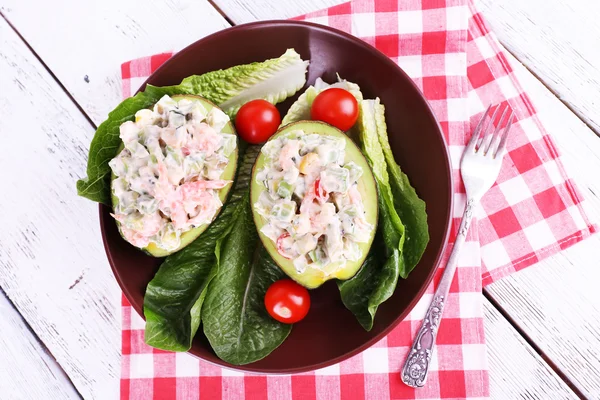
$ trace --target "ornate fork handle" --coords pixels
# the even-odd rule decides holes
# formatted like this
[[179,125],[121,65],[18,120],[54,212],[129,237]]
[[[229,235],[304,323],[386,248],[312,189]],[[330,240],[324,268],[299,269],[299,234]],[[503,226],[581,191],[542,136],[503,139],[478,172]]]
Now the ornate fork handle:
[[417,334],[402,370],[401,375],[402,381],[409,386],[417,388],[424,386],[427,377],[434,345],[436,340],[437,333],[452,280],[457,266],[458,256],[465,241],[467,232],[471,223],[476,203],[474,199],[469,199],[466,206],[456,240],[451,254],[438,287],[434,295],[433,300],[428,309],[422,324]]

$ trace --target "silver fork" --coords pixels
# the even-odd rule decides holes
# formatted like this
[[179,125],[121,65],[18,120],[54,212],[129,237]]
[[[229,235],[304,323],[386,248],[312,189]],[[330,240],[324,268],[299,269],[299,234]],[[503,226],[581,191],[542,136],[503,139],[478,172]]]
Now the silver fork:
[[494,122],[501,107],[498,105],[490,118],[488,118],[491,108],[490,104],[477,125],[461,159],[460,169],[466,191],[467,202],[458,233],[452,251],[438,287],[402,369],[401,376],[402,381],[409,386],[417,388],[425,386],[433,349],[451,283],[456,270],[458,257],[465,240],[474,212],[482,197],[491,187],[497,178],[501,167],[503,157],[506,153],[506,140],[513,121],[513,113],[509,106],[505,107],[495,128]]

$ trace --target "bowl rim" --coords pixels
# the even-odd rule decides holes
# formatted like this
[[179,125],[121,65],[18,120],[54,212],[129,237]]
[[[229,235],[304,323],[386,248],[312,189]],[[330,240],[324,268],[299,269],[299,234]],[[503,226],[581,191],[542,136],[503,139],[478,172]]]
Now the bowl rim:
[[[282,375],[308,372],[334,365],[361,353],[385,337],[406,318],[423,296],[429,286],[441,264],[448,244],[452,225],[454,198],[454,182],[452,165],[448,145],[440,124],[429,102],[420,89],[404,70],[378,49],[359,38],[338,29],[312,22],[280,19],[270,19],[236,25],[214,32],[195,41],[175,53],[155,70],[140,86],[131,96],[135,95],[144,89],[154,75],[159,73],[171,63],[175,62],[193,47],[201,46],[204,41],[213,40],[228,34],[232,31],[254,29],[276,26],[285,26],[306,27],[342,37],[361,47],[393,68],[408,81],[421,98],[435,124],[444,148],[445,162],[447,166],[447,180],[449,184],[448,196],[449,200],[446,211],[448,218],[445,222],[443,242],[436,255],[434,265],[417,294],[410,302],[404,311],[379,333],[354,349],[334,358],[306,366],[276,370],[252,367],[253,363],[242,365],[234,365],[217,358],[217,360],[209,360],[198,355],[191,349],[186,353],[211,364],[231,370],[245,373],[267,375]],[[99,207],[99,216],[102,240],[110,267],[115,278],[130,305],[144,321],[143,304],[140,309],[131,299],[135,297],[127,287],[116,267],[107,240],[105,226],[102,216],[104,208],[110,208],[100,202]]]

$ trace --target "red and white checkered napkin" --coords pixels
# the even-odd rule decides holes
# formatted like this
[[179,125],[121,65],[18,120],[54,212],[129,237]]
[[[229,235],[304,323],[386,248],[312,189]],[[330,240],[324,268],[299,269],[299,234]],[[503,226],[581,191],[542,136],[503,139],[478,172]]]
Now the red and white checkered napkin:
[[[489,391],[483,324],[481,286],[530,265],[585,238],[596,231],[582,209],[582,198],[563,168],[552,140],[541,124],[529,99],[520,86],[497,42],[470,0],[357,0],[297,18],[319,23],[346,31],[375,46],[399,64],[413,79],[429,100],[440,122],[449,145],[454,169],[455,193],[454,228],[458,225],[466,201],[458,167],[464,145],[474,125],[487,105],[508,102],[518,117],[509,139],[509,150],[497,183],[484,198],[482,209],[470,231],[451,290],[440,328],[430,374],[425,388],[414,390],[401,383],[399,372],[415,333],[430,301],[441,271],[413,311],[384,339],[355,357],[336,365],[309,373],[287,376],[265,376],[241,373],[218,367],[185,354],[160,351],[145,345],[143,339],[144,322],[123,298],[123,330],[121,398],[144,399],[220,399],[362,399],[426,399],[487,398]],[[170,53],[130,61],[122,65],[124,96],[128,96],[163,62],[170,57]]]

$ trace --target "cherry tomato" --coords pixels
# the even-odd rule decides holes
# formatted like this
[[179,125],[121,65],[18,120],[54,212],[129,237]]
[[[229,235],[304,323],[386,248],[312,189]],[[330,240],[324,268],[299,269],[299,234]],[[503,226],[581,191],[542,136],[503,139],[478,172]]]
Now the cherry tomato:
[[268,289],[265,295],[265,306],[269,314],[275,319],[281,322],[290,324],[302,320],[307,314],[310,308],[310,296],[307,289],[290,279],[283,279],[273,283]]
[[354,125],[357,120],[359,111],[358,108],[358,103],[355,97],[347,90],[339,88],[331,88],[323,91],[316,96],[311,107],[311,119],[322,121],[334,126],[343,131],[347,131]]
[[276,132],[281,120],[280,113],[274,105],[265,100],[257,99],[245,103],[239,110],[235,118],[235,123],[236,129],[241,138],[245,141],[252,144],[260,144],[265,142]]

